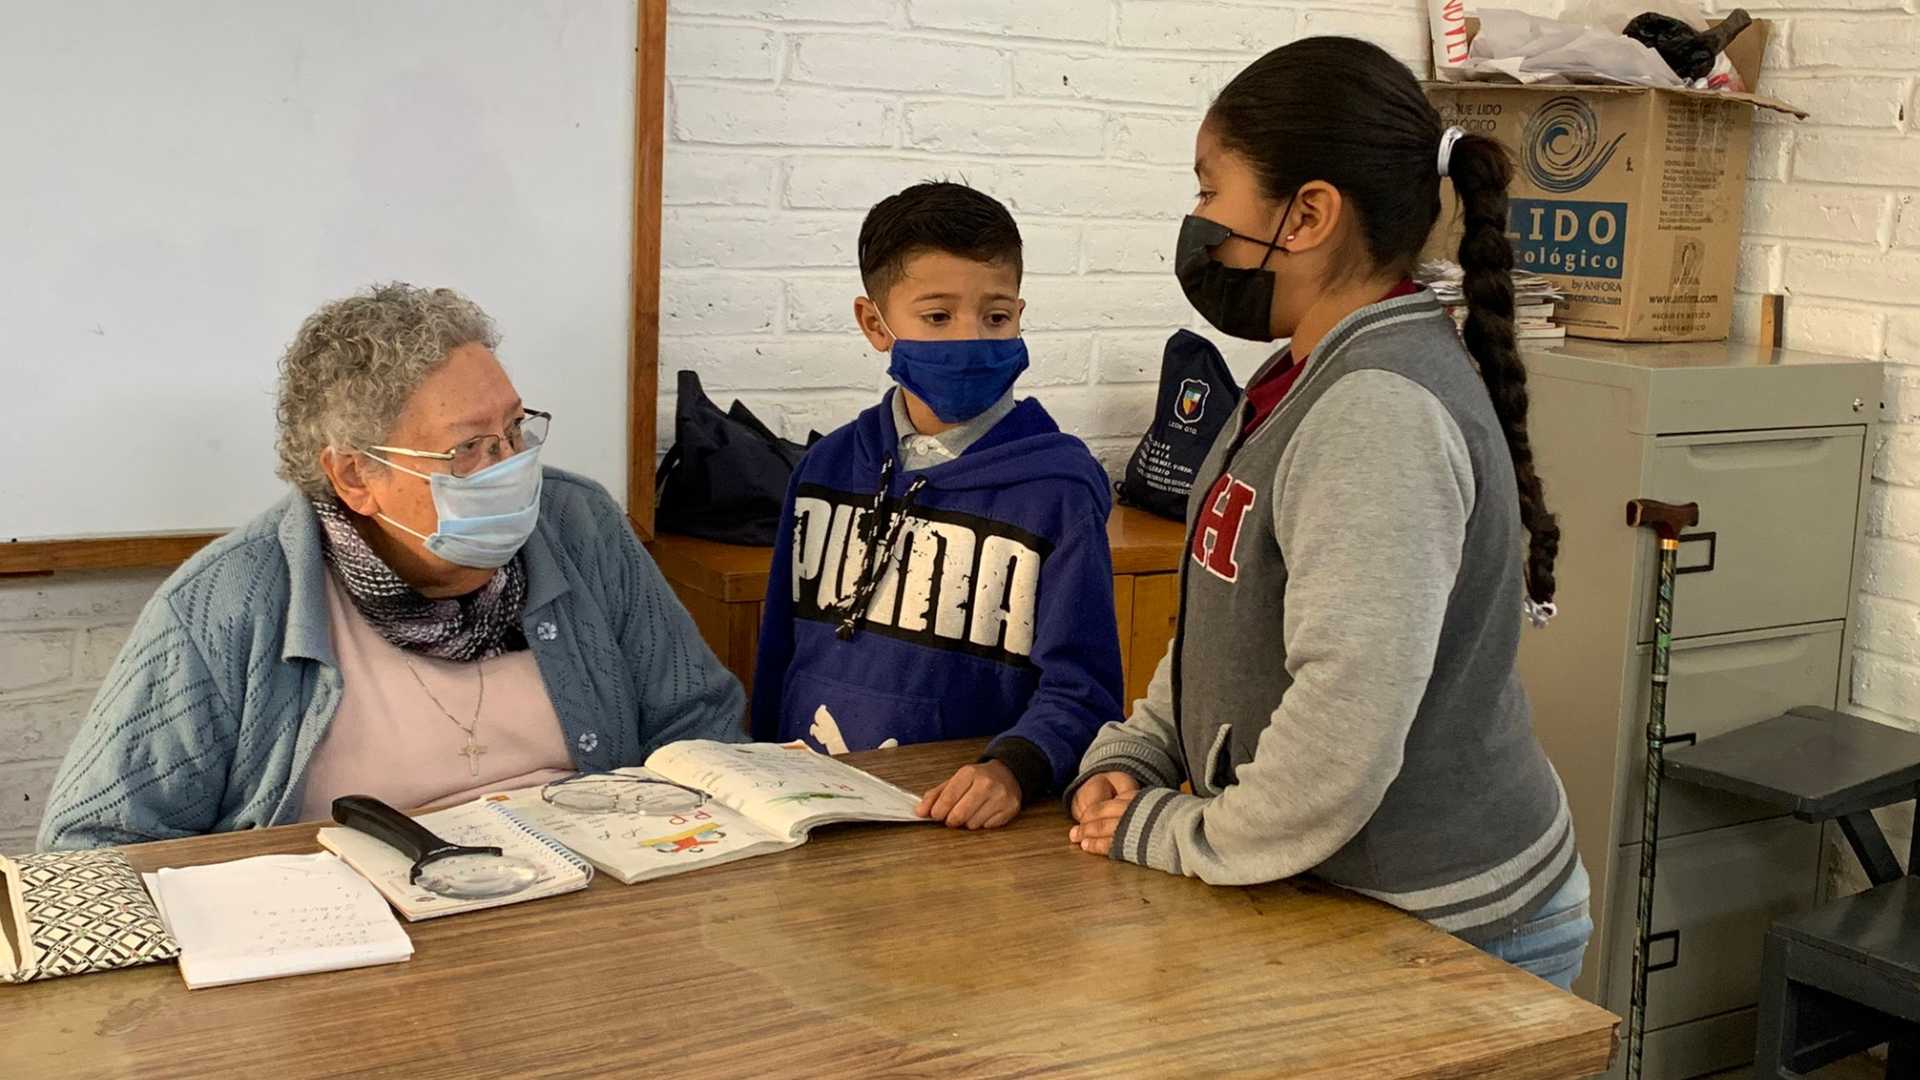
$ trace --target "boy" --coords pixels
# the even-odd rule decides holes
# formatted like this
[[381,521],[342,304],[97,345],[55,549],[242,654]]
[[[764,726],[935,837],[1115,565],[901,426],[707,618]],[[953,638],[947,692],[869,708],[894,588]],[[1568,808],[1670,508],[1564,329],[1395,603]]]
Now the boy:
[[778,537],[761,631],[751,717],[756,739],[804,740],[830,754],[946,739],[995,736],[982,758],[925,794],[919,812],[955,828],[993,828],[1013,820],[1024,802],[1056,790],[1074,775],[1078,760],[1102,722],[1120,717],[1121,671],[1106,528],[1110,499],[1107,478],[1083,443],[1061,432],[1036,400],[1014,401],[1011,386],[1028,361],[1019,333],[1022,250],[1017,226],[1001,203],[960,183],[918,184],[873,206],[860,231],[858,253],[865,294],[854,301],[856,323],[874,349],[891,354],[889,374],[897,384],[878,405],[814,445],[795,472]]

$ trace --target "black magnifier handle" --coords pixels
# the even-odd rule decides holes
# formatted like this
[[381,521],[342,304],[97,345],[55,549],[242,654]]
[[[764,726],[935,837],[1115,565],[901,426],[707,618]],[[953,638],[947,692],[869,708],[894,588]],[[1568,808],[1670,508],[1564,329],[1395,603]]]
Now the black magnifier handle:
[[391,846],[413,860],[409,881],[417,880],[424,865],[449,855],[466,854],[502,855],[499,847],[467,847],[450,843],[383,801],[365,794],[337,797],[332,804],[332,817],[338,824],[362,832]]

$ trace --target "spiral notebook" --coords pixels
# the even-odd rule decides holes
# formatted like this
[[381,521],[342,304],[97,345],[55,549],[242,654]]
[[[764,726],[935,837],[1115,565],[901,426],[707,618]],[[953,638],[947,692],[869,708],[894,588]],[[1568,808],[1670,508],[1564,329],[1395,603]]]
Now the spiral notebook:
[[462,845],[500,847],[505,854],[527,859],[539,870],[539,877],[528,888],[505,897],[482,899],[454,899],[440,896],[408,882],[412,861],[396,849],[365,833],[342,827],[322,828],[317,841],[362,874],[409,922],[538,899],[585,889],[592,879],[594,866],[502,804],[475,802],[415,817],[418,822],[445,840]]

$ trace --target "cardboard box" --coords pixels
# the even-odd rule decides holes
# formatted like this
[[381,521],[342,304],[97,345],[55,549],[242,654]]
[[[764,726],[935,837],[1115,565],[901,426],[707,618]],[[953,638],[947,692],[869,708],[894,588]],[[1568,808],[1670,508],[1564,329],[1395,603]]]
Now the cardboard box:
[[[1514,154],[1509,222],[1517,267],[1549,276],[1568,296],[1560,317],[1571,336],[1628,341],[1721,340],[1728,336],[1744,203],[1745,174],[1755,108],[1804,117],[1790,105],[1757,95],[1615,86],[1445,82],[1425,85],[1444,123],[1497,138]],[[1727,51],[1747,87],[1755,86],[1769,26],[1758,20]],[[1456,259],[1461,226],[1450,183],[1442,182],[1443,214],[1425,256]]]

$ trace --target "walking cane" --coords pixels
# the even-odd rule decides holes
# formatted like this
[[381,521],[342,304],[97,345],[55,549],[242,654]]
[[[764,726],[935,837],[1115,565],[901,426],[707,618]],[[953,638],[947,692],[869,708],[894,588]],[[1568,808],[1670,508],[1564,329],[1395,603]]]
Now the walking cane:
[[1680,532],[1699,523],[1698,504],[1676,505],[1641,499],[1629,501],[1625,516],[1630,527],[1651,529],[1658,539],[1659,557],[1654,624],[1654,643],[1646,741],[1645,794],[1637,912],[1637,933],[1632,966],[1633,981],[1628,1032],[1627,1080],[1639,1080],[1642,1064],[1647,985],[1662,777],[1664,765],[1665,719],[1672,630],[1672,606]]

